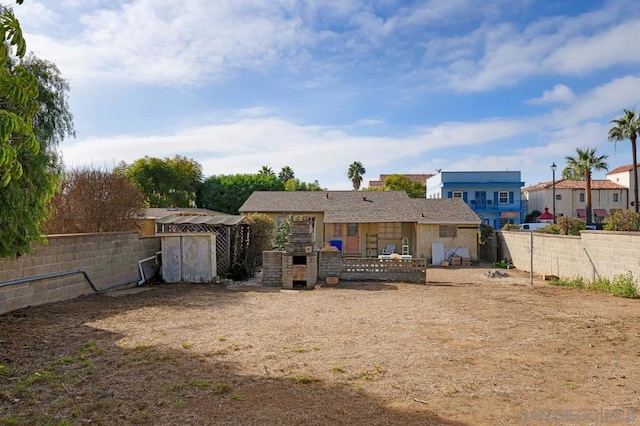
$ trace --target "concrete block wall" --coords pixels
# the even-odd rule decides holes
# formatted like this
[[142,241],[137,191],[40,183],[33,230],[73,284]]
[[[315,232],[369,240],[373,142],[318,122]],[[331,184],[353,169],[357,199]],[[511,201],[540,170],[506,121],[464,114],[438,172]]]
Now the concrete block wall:
[[323,280],[329,277],[336,277],[340,278],[340,274],[342,270],[342,257],[340,252],[336,251],[319,251],[319,279]]
[[272,250],[262,252],[263,258],[263,269],[262,284],[266,286],[282,287],[282,279],[283,251]]
[[[583,231],[580,236],[567,236],[533,233],[533,272],[537,275],[553,275],[563,278],[581,277],[591,280],[600,277],[612,278],[616,275],[624,274],[631,272],[635,278],[640,280],[640,232]],[[516,268],[526,271],[530,271],[530,237],[529,232],[505,232],[496,232],[501,257],[511,259]]]
[[[131,282],[133,286],[140,278],[138,261],[154,255],[160,248],[160,241],[157,237],[140,238],[137,233],[103,233],[101,234],[75,234],[50,236],[45,244],[33,244],[32,253],[15,258],[0,259],[0,285],[9,281],[41,275],[76,270],[84,270],[99,289],[118,283]],[[70,299],[94,292],[81,273],[68,276],[0,287],[0,314],[21,308]]]

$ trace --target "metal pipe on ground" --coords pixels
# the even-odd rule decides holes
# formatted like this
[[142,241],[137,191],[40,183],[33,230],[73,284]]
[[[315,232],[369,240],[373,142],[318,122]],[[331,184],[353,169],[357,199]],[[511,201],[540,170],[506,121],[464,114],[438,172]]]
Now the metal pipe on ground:
[[12,280],[0,283],[0,288],[3,287],[47,279],[54,278],[76,274],[82,274],[95,293],[99,293],[129,284],[138,282],[138,280],[131,280],[118,283],[102,288],[97,288],[89,276],[86,271],[77,269],[78,270],[72,270],[39,275],[31,277]]

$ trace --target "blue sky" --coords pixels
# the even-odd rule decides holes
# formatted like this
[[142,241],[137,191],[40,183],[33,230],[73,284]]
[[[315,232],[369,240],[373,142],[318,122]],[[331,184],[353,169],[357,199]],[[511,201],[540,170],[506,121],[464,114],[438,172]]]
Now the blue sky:
[[328,189],[349,189],[348,164],[359,160],[366,167],[365,183],[383,173],[433,173],[437,170],[520,170],[527,185],[551,179],[550,163],[562,166],[577,147],[596,147],[600,154],[609,154],[609,168],[632,162],[629,142],[615,145],[607,141],[609,121],[622,115],[623,108],[640,108],[640,10],[634,0],[424,0],[420,1],[368,0],[27,0],[13,9],[21,22],[29,50],[56,63],[71,85],[70,102],[78,136],[60,145],[65,163],[72,167],[86,164],[110,167],[122,160],[131,162],[144,156],[169,157],[180,154],[201,162],[205,175],[257,172],[265,164],[277,172],[288,164],[301,181],[317,181]]

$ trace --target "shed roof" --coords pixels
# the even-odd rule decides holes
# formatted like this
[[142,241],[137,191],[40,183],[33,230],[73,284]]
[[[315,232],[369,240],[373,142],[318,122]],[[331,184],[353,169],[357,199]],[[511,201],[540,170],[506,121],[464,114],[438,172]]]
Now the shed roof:
[[172,215],[217,215],[222,213],[214,211],[209,209],[201,208],[179,208],[174,207],[170,208],[149,208],[145,209],[145,213],[144,217],[147,219],[156,219]]
[[230,215],[222,214],[213,216],[209,215],[179,215],[173,214],[156,220],[156,223],[161,224],[194,224],[217,225],[233,226],[242,222],[244,218],[240,215]]

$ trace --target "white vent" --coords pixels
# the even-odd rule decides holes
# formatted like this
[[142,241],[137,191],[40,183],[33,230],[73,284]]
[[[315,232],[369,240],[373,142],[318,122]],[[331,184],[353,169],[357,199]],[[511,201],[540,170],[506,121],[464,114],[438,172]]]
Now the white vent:
[[305,253],[312,253],[313,249],[313,247],[311,246],[306,246],[305,249]]

